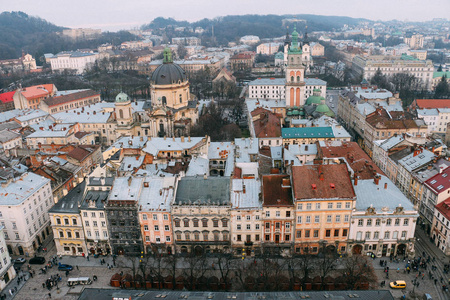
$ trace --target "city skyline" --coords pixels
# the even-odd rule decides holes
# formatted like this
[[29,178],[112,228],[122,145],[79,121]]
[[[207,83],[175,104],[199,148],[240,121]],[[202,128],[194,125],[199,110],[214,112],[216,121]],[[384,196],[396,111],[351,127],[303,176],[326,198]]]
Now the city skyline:
[[37,16],[57,25],[72,28],[84,28],[88,27],[101,29],[105,31],[116,31],[122,29],[132,29],[151,22],[155,18],[160,17],[173,18],[177,20],[195,21],[205,18],[212,18],[229,15],[263,14],[307,14],[337,16],[346,16],[356,18],[366,18],[374,21],[378,20],[385,21],[396,19],[403,21],[426,21],[435,18],[446,18],[450,9],[450,2],[446,0],[433,0],[425,6],[417,0],[401,0],[393,2],[388,0],[370,1],[347,0],[341,1],[324,0],[316,2],[287,0],[282,0],[278,5],[274,6],[272,1],[264,0],[260,1],[250,0],[243,2],[232,0],[225,2],[216,2],[204,0],[193,0],[187,1],[175,0],[171,1],[170,6],[159,3],[140,0],[129,0],[125,5],[122,1],[114,0],[109,1],[109,5],[105,7],[104,2],[96,0],[92,1],[82,0],[77,2],[62,0],[59,5],[49,10],[50,0],[43,0],[38,3],[27,0],[18,0],[2,4],[2,11],[22,11],[33,16]]

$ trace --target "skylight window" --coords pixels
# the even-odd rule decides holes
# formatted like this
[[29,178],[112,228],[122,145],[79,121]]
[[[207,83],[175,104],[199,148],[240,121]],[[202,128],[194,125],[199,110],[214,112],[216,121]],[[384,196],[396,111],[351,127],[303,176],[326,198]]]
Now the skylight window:
[[443,185],[439,185],[437,188],[437,190],[440,190],[444,188],[444,186]]
[[434,180],[433,180],[429,183],[434,184],[438,181]]

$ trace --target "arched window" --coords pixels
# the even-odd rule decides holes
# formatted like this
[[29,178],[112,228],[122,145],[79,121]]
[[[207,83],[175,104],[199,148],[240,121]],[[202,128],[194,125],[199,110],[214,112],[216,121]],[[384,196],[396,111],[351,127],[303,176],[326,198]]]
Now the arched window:
[[119,118],[123,119],[123,111],[121,108],[119,111]]
[[164,95],[162,98],[162,105],[166,105],[167,103],[166,97]]
[[181,95],[180,93],[179,98],[180,103],[182,103],[182,93]]
[[294,76],[291,76],[291,82],[294,82]]
[[297,82],[300,82],[300,76],[297,76]]

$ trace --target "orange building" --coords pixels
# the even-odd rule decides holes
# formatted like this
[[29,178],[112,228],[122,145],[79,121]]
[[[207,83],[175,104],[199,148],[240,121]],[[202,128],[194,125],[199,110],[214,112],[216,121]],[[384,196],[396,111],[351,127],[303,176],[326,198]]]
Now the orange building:
[[45,84],[43,85],[39,85],[23,88],[19,88],[15,93],[13,97],[15,109],[38,109],[40,106],[40,102],[43,100],[53,96],[57,90],[54,84]]
[[333,251],[343,252],[346,250],[347,242],[347,237],[349,232],[351,212],[355,205],[356,197],[348,171],[346,163],[331,165],[312,165],[296,166],[292,167],[292,182],[294,199],[296,223],[295,230],[295,253],[317,253],[323,251],[335,252]]

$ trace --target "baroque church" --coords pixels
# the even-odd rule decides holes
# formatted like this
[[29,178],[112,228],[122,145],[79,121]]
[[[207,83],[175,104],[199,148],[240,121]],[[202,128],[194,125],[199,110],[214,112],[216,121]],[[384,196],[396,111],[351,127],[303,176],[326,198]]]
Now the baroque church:
[[151,100],[143,102],[140,101],[132,103],[129,97],[123,93],[119,93],[116,98],[115,105],[115,113],[117,125],[116,130],[118,135],[130,135],[158,137],[176,137],[189,135],[191,126],[196,124],[198,119],[198,100],[191,100],[191,98],[188,79],[184,70],[177,64],[173,62],[171,50],[167,47],[164,51],[164,55],[163,64],[158,67],[153,73],[150,80],[150,88]]

